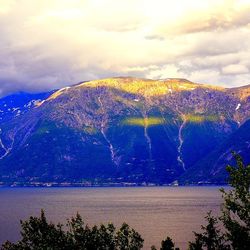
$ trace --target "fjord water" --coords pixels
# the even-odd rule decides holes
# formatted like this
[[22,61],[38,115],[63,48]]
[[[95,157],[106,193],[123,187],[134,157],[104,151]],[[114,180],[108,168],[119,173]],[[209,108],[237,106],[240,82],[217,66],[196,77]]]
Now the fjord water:
[[126,222],[140,232],[145,240],[144,249],[149,249],[152,244],[159,246],[162,239],[167,236],[171,236],[181,249],[187,249],[187,242],[193,238],[192,230],[199,231],[201,223],[204,223],[204,217],[209,210],[213,210],[214,214],[218,214],[221,201],[221,197],[218,187],[210,186],[212,187],[147,187],[125,188],[0,188],[0,244],[8,239],[15,242],[18,238],[20,229],[19,222],[20,219],[27,219],[30,215],[39,216],[41,208],[45,209],[46,213],[48,219],[54,222],[64,222],[78,211],[83,217],[85,222],[91,225],[96,224],[112,222],[118,227],[124,222]]

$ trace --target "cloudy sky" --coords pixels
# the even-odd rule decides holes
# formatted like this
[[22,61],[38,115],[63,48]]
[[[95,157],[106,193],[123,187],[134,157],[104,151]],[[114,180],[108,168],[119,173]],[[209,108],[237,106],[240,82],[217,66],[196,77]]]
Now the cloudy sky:
[[121,0],[0,0],[0,96],[5,95],[14,91],[22,90],[29,91],[40,91],[64,86],[87,80],[116,76],[135,76],[155,79],[173,77],[187,78],[192,81],[225,86],[237,86],[250,84],[250,0]]

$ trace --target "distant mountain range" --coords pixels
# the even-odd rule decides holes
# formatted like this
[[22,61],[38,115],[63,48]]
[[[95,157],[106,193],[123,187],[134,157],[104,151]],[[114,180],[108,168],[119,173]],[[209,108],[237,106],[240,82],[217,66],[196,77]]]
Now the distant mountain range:
[[225,88],[208,85],[197,84],[184,79],[173,79],[151,80],[126,77],[121,77],[85,82],[50,93],[34,94],[20,93],[0,99],[0,183],[39,183],[43,182],[58,183],[113,184],[117,183],[138,184],[152,183],[159,184],[179,183],[186,184],[209,183],[222,183],[226,181],[225,165],[233,162],[231,151],[234,150],[242,155],[246,162],[250,163],[250,85],[237,88]]

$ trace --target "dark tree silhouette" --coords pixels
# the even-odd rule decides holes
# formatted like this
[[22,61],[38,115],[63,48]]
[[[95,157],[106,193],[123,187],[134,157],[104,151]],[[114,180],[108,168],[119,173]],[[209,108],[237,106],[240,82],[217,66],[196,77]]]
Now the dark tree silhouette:
[[233,153],[234,157],[236,161],[236,166],[227,166],[227,170],[229,173],[229,183],[232,188],[228,193],[223,189],[221,189],[222,195],[223,193],[224,202],[222,210],[222,215],[220,218],[226,230],[226,238],[230,243],[232,249],[239,250],[250,250],[250,165],[245,166],[243,160],[239,154]]
[[[213,217],[210,212],[206,218],[208,222],[208,226],[202,226],[204,233],[195,233],[195,242],[190,242],[189,247],[190,250],[199,250],[203,249],[214,250],[222,250],[226,249],[241,250],[250,250],[250,175],[250,165],[244,165],[243,160],[240,155],[233,152],[233,155],[236,162],[236,166],[227,166],[226,168],[229,174],[229,185],[233,188],[226,193],[225,189],[221,189],[222,195],[224,201],[222,205],[222,215],[218,218]],[[218,229],[217,225],[219,221],[223,224],[223,229]]]
[[202,233],[198,233],[194,232],[195,236],[195,242],[190,242],[189,245],[189,250],[200,250],[204,249],[203,247],[208,250],[224,250],[231,249],[227,245],[225,240],[225,236],[218,227],[218,219],[212,216],[210,211],[206,217],[205,217],[208,224],[205,226],[201,226],[201,227],[203,231]]
[[40,217],[31,217],[27,220],[21,223],[22,228],[21,233],[22,239],[16,243],[7,242],[1,246],[1,250],[77,250],[140,250],[143,246],[143,240],[138,232],[137,232],[124,223],[117,232],[113,224],[94,226],[91,228],[87,225],[85,225],[80,215],[78,214],[67,221],[66,228],[68,230],[63,230],[63,225],[61,224],[56,225],[47,221],[44,211],[42,209]]

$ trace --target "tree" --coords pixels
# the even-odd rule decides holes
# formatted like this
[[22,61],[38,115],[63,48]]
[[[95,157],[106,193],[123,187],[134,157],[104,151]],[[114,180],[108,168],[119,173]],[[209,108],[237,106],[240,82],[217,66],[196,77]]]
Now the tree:
[[[200,250],[204,249],[213,250],[222,250],[226,249],[241,250],[248,250],[250,245],[250,170],[250,165],[245,166],[241,157],[233,151],[233,155],[236,162],[236,166],[227,166],[226,169],[229,174],[229,183],[232,188],[228,193],[225,189],[221,189],[222,195],[224,202],[222,205],[222,215],[218,218],[213,217],[210,212],[206,218],[208,224],[206,227],[202,226],[204,232],[201,234],[195,233],[195,241],[189,243],[189,250]],[[224,228],[224,232],[218,229],[217,225],[220,220]]]
[[179,248],[175,248],[175,244],[174,243],[170,237],[167,237],[166,239],[161,242],[161,246],[160,250],[179,250]]
[[22,240],[15,244],[7,242],[3,245],[1,249],[5,250],[12,250],[19,249],[17,250],[26,249],[35,249],[39,250],[46,249],[67,249],[69,246],[69,242],[65,233],[62,229],[62,224],[55,225],[52,223],[48,223],[43,210],[42,209],[40,217],[35,217],[31,216],[28,221],[21,221],[22,232],[21,232]]
[[74,249],[108,249],[113,250],[111,249],[116,249],[115,240],[115,228],[113,224],[109,224],[106,226],[102,224],[98,228],[95,224],[91,230],[88,225],[84,225],[84,223],[80,215],[77,213],[76,217],[72,217],[71,220],[68,220],[67,226],[69,230],[67,234],[70,241],[74,247]]
[[133,229],[130,228],[128,224],[124,223],[123,224],[120,229],[117,233],[116,240],[118,248],[118,249],[123,250],[132,250],[141,249],[143,246],[143,241],[145,241],[141,238],[140,234]]
[[218,219],[215,217],[211,215],[211,211],[210,210],[205,218],[207,220],[208,224],[205,226],[201,226],[203,233],[198,233],[194,232],[195,236],[195,242],[190,242],[189,245],[189,250],[202,250],[204,246],[207,250],[225,250],[230,249],[225,241],[225,236],[218,227]]
[[73,217],[67,222],[66,227],[67,231],[63,230],[63,224],[58,224],[48,223],[44,212],[42,209],[40,217],[31,217],[27,220],[23,222],[21,220],[21,240],[15,244],[16,243],[7,242],[1,246],[1,250],[60,250],[133,250],[140,250],[143,246],[143,240],[138,232],[137,232],[124,223],[117,232],[113,224],[109,224],[106,226],[102,224],[99,227],[95,225],[91,228],[87,225],[85,225],[80,215],[77,213],[76,217]]
[[227,166],[227,170],[229,173],[229,183],[233,189],[227,193],[224,189],[221,189],[222,195],[223,193],[224,202],[222,210],[222,215],[220,218],[226,230],[226,238],[231,244],[232,249],[239,250],[248,250],[250,246],[250,182],[250,165],[245,166],[241,157],[241,156],[233,152],[234,157],[236,161],[236,167],[232,166]]
[[[170,237],[168,237],[164,240],[162,240],[161,245],[161,246],[160,250],[180,250],[179,248],[175,248],[175,244],[174,243]],[[153,245],[152,247],[151,245],[151,250],[157,250],[157,248]]]

